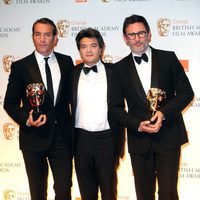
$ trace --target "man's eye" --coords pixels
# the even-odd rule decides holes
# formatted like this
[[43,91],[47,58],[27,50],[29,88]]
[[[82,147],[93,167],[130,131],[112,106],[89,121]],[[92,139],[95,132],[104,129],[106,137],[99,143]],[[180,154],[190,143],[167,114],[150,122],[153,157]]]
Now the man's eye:
[[52,35],[50,34],[45,34],[46,37],[50,37]]
[[38,36],[40,35],[40,33],[36,33],[33,35]]

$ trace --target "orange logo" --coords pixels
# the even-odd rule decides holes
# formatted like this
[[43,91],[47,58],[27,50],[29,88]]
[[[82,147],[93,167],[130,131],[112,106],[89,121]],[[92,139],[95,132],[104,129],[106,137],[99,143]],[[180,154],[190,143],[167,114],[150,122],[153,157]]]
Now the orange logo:
[[180,60],[181,63],[183,67],[185,72],[188,72],[189,70],[189,61],[187,60]]
[[86,0],[75,0],[75,2],[79,3],[86,2],[88,1]]
[[76,60],[75,63],[75,65],[77,65],[83,62],[83,60]]

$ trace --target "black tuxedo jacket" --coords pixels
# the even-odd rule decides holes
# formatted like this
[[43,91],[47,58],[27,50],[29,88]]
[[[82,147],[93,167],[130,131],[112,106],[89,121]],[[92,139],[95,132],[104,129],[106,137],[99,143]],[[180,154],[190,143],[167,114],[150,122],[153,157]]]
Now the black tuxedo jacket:
[[72,123],[70,111],[69,106],[70,86],[73,64],[71,57],[57,53],[55,53],[60,69],[61,75],[57,99],[55,106],[54,106],[52,101],[46,90],[45,95],[44,102],[40,109],[43,113],[47,115],[47,120],[46,124],[40,127],[30,127],[26,125],[29,113],[32,108],[28,99],[26,95],[26,86],[31,83],[43,83],[39,68],[34,53],[16,62],[12,63],[11,70],[4,103],[4,108],[11,117],[19,124],[20,128],[19,140],[20,144],[20,149],[27,151],[42,151],[47,149],[51,143],[53,139],[54,134],[55,126],[57,126],[61,132],[66,142],[68,150],[71,154],[72,146]]
[[[115,153],[119,156],[123,157],[124,151],[124,128],[112,117],[111,117],[109,109],[108,110],[108,121],[111,128],[113,135],[114,133],[115,149]],[[81,63],[74,68],[73,73],[73,77],[72,100],[72,115],[74,127],[75,125],[75,117],[77,101],[77,92],[80,75],[81,72],[84,65],[85,64]],[[111,96],[111,75],[113,67],[113,64],[109,63],[103,63],[105,67],[106,74],[107,80],[107,98],[108,108],[110,107],[109,104],[110,104]],[[75,142],[76,144],[76,137],[74,137]]]
[[[178,147],[187,142],[188,140],[184,123],[181,112],[190,102],[193,98],[194,93],[182,66],[176,56],[174,52],[159,50],[152,48],[152,62],[151,87],[159,88],[166,91],[166,96],[165,105],[159,110],[164,114],[165,120],[163,121],[163,125],[158,133],[154,134],[140,133],[138,130],[140,122],[149,118],[148,113],[146,99],[146,95],[139,77],[131,54],[115,64],[113,72],[113,81],[111,93],[112,93],[111,108],[111,112],[113,116],[124,125],[127,127],[128,139],[128,148],[130,153],[143,153],[147,152],[153,139],[158,140],[166,149],[170,149]],[[124,99],[126,100],[128,109],[126,112],[124,108]]]

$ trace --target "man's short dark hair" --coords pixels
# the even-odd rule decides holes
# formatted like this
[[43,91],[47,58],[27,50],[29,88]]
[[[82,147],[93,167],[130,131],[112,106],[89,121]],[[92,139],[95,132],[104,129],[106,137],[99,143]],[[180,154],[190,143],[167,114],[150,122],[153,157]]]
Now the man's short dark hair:
[[79,51],[80,49],[80,41],[81,39],[86,37],[87,38],[96,38],[98,42],[100,48],[103,48],[104,46],[104,42],[103,38],[98,30],[91,28],[86,28],[88,29],[84,29],[80,31],[77,35],[75,39],[76,40],[76,44]]
[[126,29],[130,24],[139,23],[143,23],[144,27],[145,26],[147,33],[149,33],[150,29],[149,25],[145,18],[142,16],[133,14],[133,15],[130,16],[125,18],[123,25],[123,32],[124,36],[126,33]]
[[52,31],[53,29],[52,33],[54,37],[57,33],[57,28],[53,21],[47,18],[39,18],[41,19],[37,19],[34,23],[32,27],[32,34],[34,34],[35,25],[39,23],[44,24],[48,24],[52,26]]

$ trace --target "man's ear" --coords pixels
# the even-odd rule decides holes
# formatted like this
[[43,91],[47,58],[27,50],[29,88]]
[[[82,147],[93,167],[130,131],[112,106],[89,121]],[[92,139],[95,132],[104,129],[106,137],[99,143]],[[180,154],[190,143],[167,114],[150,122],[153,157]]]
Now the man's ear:
[[57,33],[54,37],[54,47],[56,47],[59,40],[58,35]]
[[104,46],[100,49],[101,55],[100,54],[100,59],[102,59],[105,51],[105,43]]
[[123,34],[123,38],[126,44],[129,45],[127,44],[128,42],[126,36]]
[[148,37],[148,41],[150,44],[151,40],[152,35],[150,30],[147,36]]

